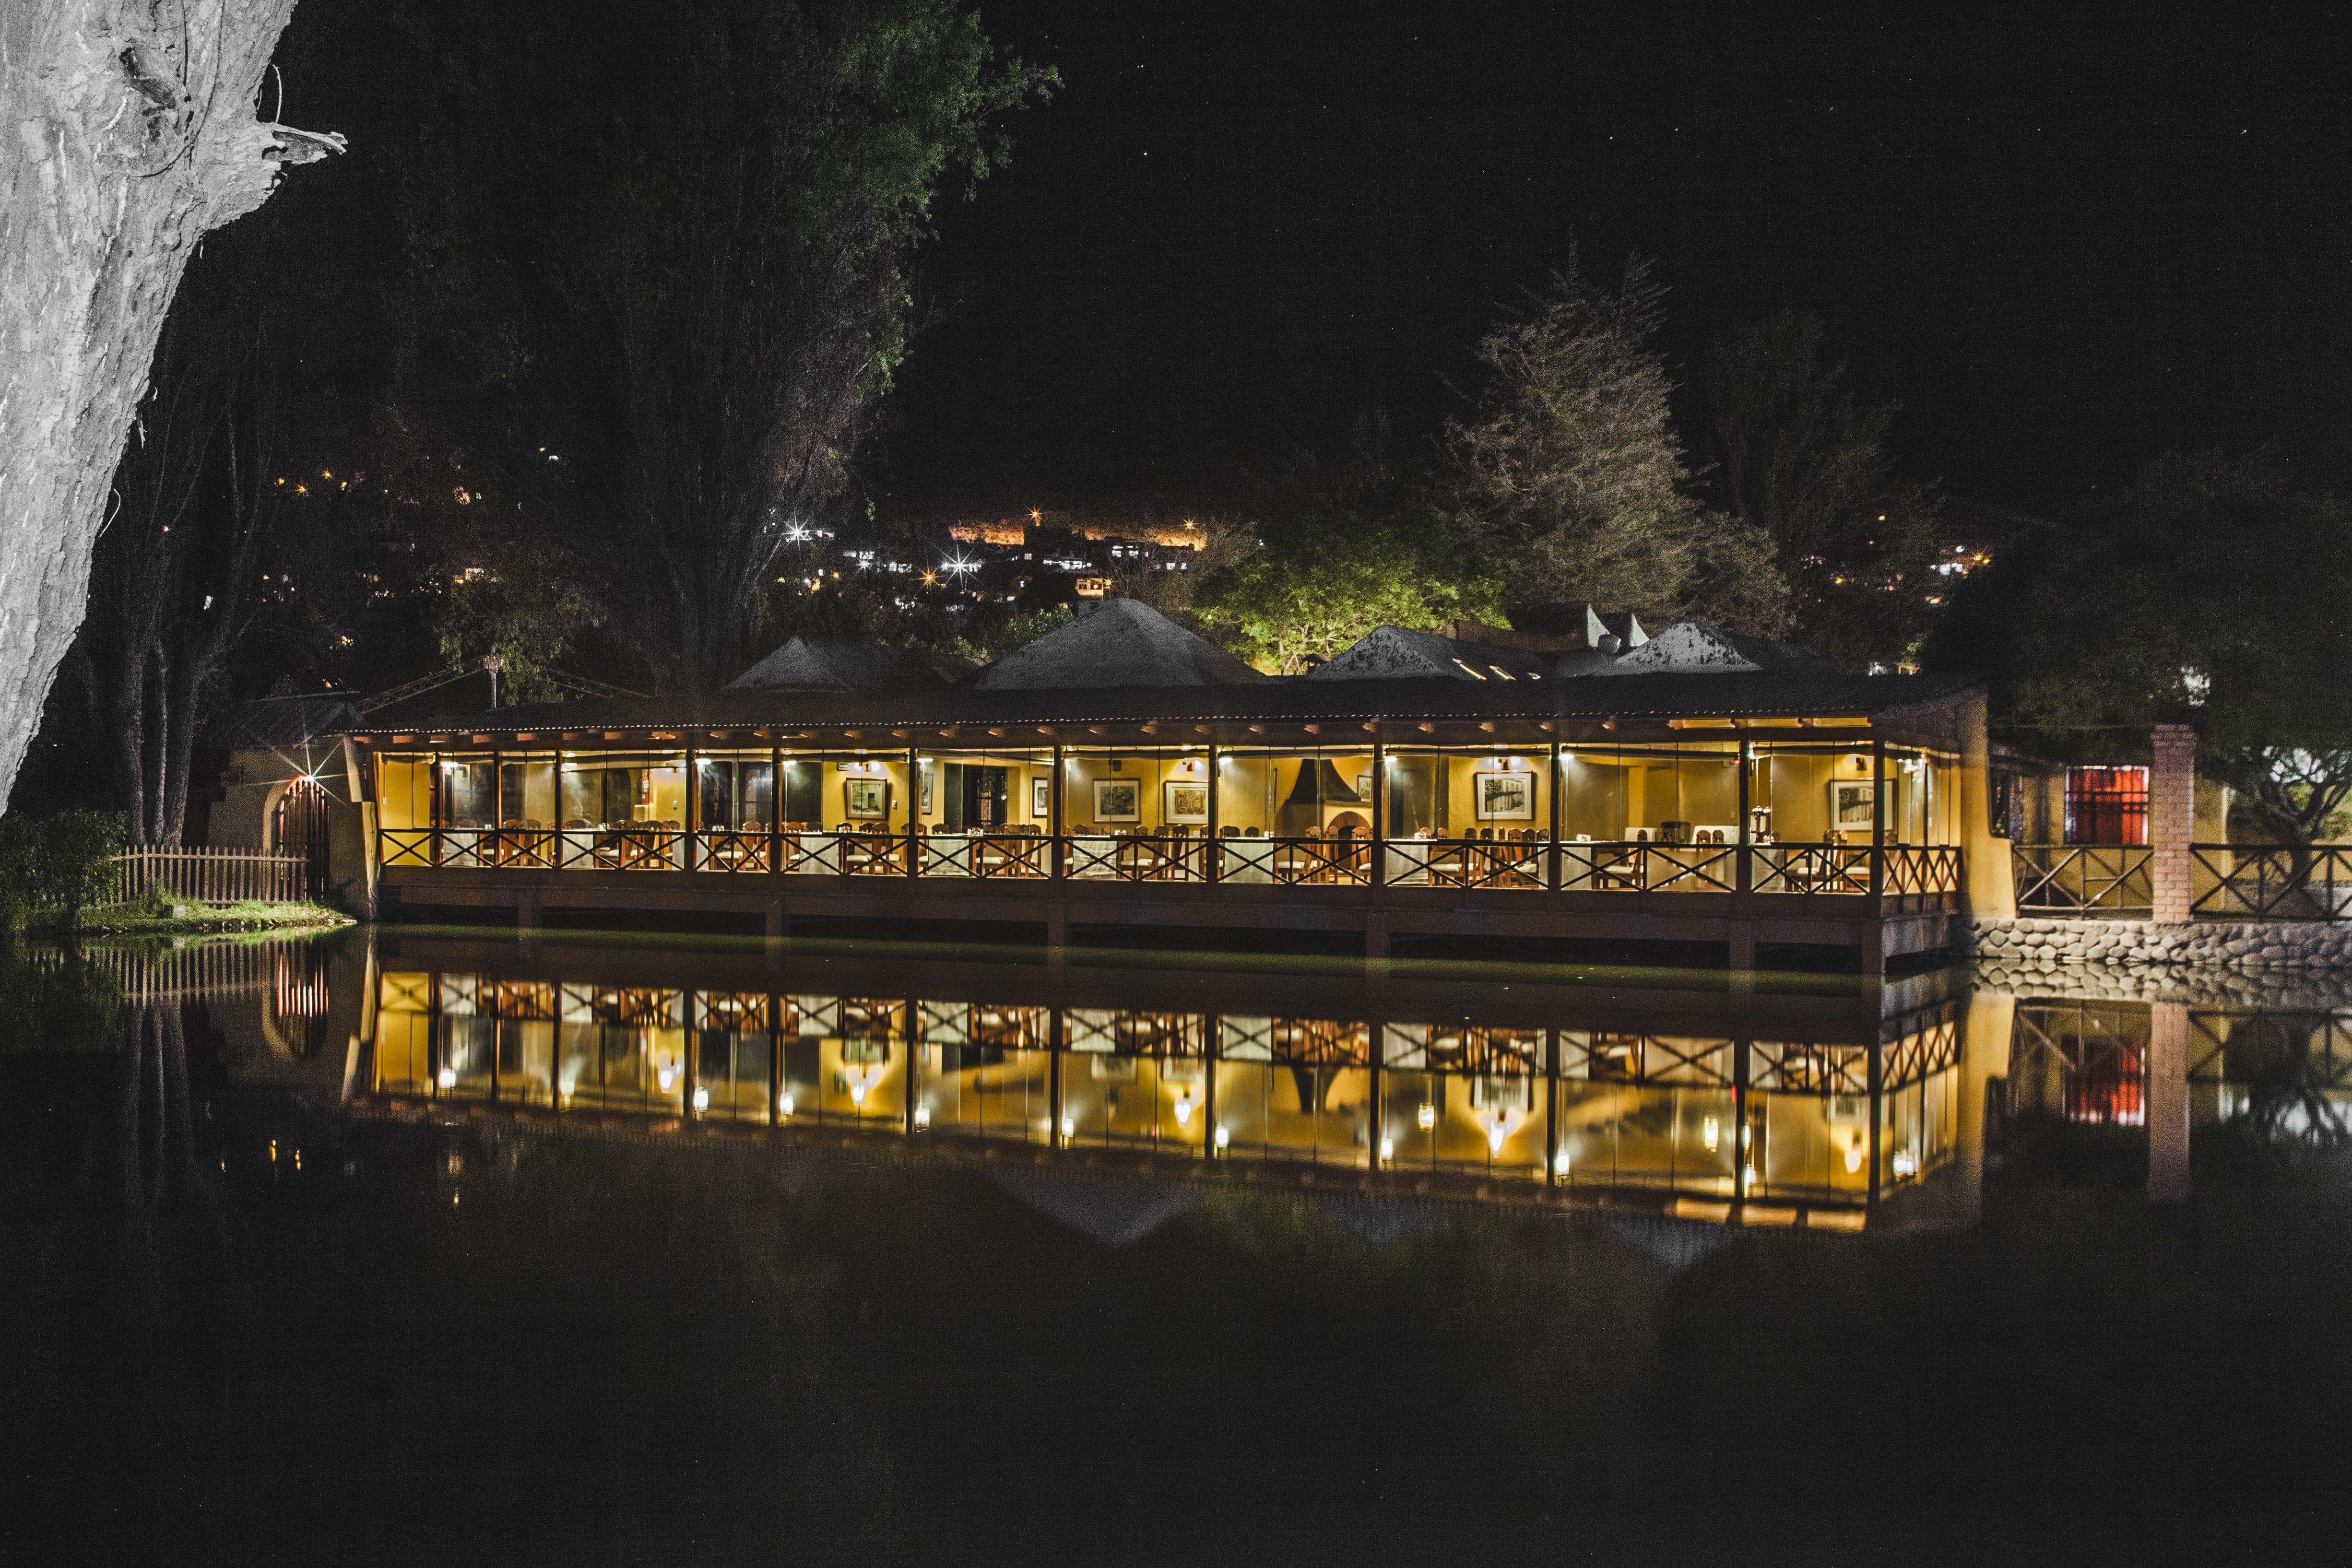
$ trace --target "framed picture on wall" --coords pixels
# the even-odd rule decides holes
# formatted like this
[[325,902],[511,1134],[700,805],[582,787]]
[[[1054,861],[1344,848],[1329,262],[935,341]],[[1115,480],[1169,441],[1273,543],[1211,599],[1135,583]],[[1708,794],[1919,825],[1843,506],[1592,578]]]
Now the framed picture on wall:
[[1103,822],[1140,822],[1141,779],[1132,778],[1119,779],[1099,779],[1093,782],[1095,820]]
[[1834,779],[1829,785],[1832,825],[1839,832],[1870,832],[1874,825],[1874,780],[1865,779]]
[[843,780],[845,816],[854,820],[887,820],[889,810],[889,779],[875,778],[850,778]]
[[1506,773],[1479,773],[1474,776],[1474,812],[1477,821],[1532,821],[1534,816],[1534,777],[1531,773],[1509,772]]
[[1040,775],[1033,778],[1031,784],[1031,815],[1036,819],[1045,819],[1051,816],[1050,791],[1050,777]]
[[933,812],[934,787],[934,777],[932,764],[927,759],[923,759],[919,767],[919,814],[926,817]]
[[1163,821],[1177,824],[1205,824],[1208,820],[1207,786],[1205,782],[1171,779],[1164,782]]

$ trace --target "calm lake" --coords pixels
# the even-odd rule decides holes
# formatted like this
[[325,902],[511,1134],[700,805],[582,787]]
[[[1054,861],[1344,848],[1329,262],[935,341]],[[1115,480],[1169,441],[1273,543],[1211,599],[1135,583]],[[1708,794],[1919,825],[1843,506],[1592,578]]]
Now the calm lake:
[[1701,1563],[2340,1560],[2352,1389],[2352,993],[2256,985],[2150,992],[2096,972],[2031,995],[1976,988],[1964,971],[1899,979],[747,941],[396,928],[294,942],[0,955],[0,1306],[9,1343],[0,1539],[11,1562]]

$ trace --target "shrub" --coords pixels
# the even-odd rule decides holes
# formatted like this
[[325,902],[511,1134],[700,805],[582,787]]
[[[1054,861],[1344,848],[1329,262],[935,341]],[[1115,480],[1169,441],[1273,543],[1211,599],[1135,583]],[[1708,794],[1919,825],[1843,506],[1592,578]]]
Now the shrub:
[[68,926],[76,922],[83,907],[106,896],[113,882],[112,858],[121,852],[125,831],[120,815],[88,810],[69,810],[41,822],[16,814],[0,820],[0,917],[11,930],[33,921],[54,917]]

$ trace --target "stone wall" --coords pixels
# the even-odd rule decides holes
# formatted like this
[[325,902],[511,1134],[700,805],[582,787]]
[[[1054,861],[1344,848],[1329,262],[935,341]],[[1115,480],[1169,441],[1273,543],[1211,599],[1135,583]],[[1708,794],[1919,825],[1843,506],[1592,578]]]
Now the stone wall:
[[2217,969],[2252,974],[2278,971],[2352,969],[2352,925],[2287,921],[2169,923],[2066,918],[1972,919],[1968,926],[1979,969],[2022,977],[2088,964],[2137,969]]

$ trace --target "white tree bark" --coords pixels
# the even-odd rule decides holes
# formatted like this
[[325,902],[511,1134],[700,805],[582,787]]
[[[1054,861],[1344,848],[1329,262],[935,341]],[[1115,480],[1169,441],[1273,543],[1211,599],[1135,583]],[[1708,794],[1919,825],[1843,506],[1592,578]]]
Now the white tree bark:
[[144,392],[158,336],[187,262],[204,235],[261,205],[284,167],[341,151],[341,140],[258,120],[256,104],[265,71],[296,0],[0,0],[0,806],[4,806],[40,720],[51,683],[83,617],[92,548],[107,518],[110,483]]

